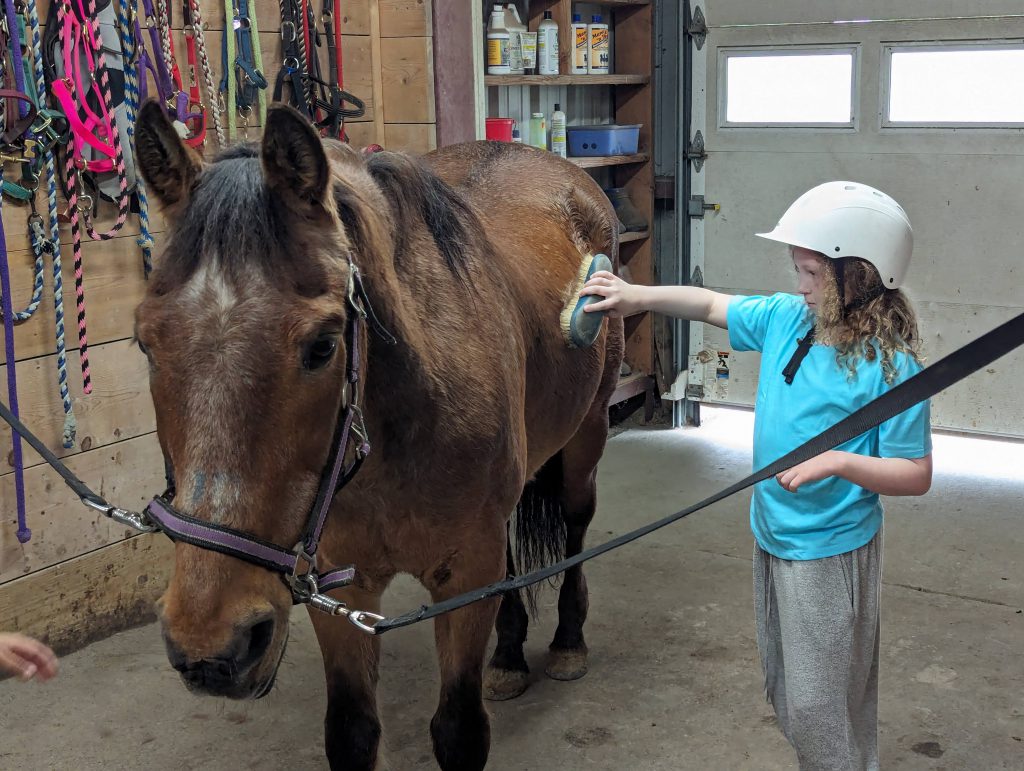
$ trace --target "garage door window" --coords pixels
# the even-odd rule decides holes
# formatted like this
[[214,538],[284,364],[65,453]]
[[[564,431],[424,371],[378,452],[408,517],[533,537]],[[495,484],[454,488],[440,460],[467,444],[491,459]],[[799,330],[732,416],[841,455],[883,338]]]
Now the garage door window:
[[749,49],[719,49],[719,126],[750,128],[854,128],[854,106],[856,102],[856,48]]
[[883,125],[889,127],[933,127],[991,128],[1024,126],[1024,45],[1019,44],[892,46],[885,47],[886,96]]

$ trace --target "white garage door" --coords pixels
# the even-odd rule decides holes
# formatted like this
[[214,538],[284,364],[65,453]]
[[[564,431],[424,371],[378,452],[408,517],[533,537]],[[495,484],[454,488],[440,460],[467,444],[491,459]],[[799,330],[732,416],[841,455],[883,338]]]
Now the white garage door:
[[[701,131],[708,157],[694,178],[692,192],[721,207],[691,221],[692,279],[723,292],[750,294],[795,290],[786,249],[752,235],[770,229],[791,201],[815,184],[836,179],[861,181],[892,194],[908,212],[915,231],[915,252],[906,287],[917,308],[928,361],[935,360],[1024,310],[1024,7],[1019,0],[907,0],[903,2],[789,0],[755,3],[746,0],[691,1],[691,8],[700,7],[710,29],[705,44],[694,52],[694,132]],[[1017,351],[934,399],[934,426],[983,433],[1024,436],[1024,352]],[[753,354],[732,355],[725,333],[696,323],[691,325],[689,391],[708,402],[753,405],[759,361]]]

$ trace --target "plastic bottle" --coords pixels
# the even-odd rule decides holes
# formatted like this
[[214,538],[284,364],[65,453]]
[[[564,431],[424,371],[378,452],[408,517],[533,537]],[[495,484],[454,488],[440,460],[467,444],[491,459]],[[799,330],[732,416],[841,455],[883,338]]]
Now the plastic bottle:
[[560,104],[556,103],[551,118],[551,151],[562,158],[566,158],[566,115],[560,108]]
[[504,10],[500,4],[494,4],[487,30],[487,73],[491,75],[510,75],[510,33],[504,25]]
[[509,2],[504,9],[504,27],[509,31],[509,68],[510,74],[521,75],[525,73],[524,64],[523,37],[527,30],[520,18],[515,4]]
[[544,18],[538,26],[538,75],[559,75],[558,24],[553,20],[551,11],[544,11]]
[[512,135],[512,143],[522,143],[521,135],[518,127],[517,126],[513,128]]
[[602,16],[598,14],[592,16],[592,23],[588,25],[589,48],[588,57],[588,74],[608,74],[610,70],[610,51],[609,26],[601,21]]
[[547,149],[546,123],[544,113],[536,112],[531,115],[529,130],[529,144],[540,149]]
[[571,64],[571,74],[588,74],[589,46],[589,36],[588,25],[581,20],[581,14],[573,14],[571,39],[573,43],[573,48]]

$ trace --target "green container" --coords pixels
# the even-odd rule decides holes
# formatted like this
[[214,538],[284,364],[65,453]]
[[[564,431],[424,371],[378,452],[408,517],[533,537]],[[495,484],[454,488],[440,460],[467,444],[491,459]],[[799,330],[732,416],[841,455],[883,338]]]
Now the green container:
[[533,146],[542,149],[547,149],[547,138],[546,123],[544,113],[532,113],[529,126],[529,143]]

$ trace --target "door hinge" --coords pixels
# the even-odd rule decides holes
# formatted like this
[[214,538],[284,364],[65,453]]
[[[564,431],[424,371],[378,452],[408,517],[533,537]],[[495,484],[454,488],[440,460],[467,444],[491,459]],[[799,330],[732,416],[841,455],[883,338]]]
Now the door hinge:
[[705,211],[720,211],[720,204],[705,203],[704,195],[696,195],[690,197],[688,204],[688,215],[692,218],[703,218]]
[[686,31],[687,34],[693,41],[698,51],[702,48],[706,40],[708,29],[704,15],[700,6],[696,6],[690,18]]
[[708,156],[705,150],[704,139],[701,131],[699,129],[694,136],[693,139],[686,149],[685,156],[688,161],[692,162],[694,171],[700,173],[704,162]]

